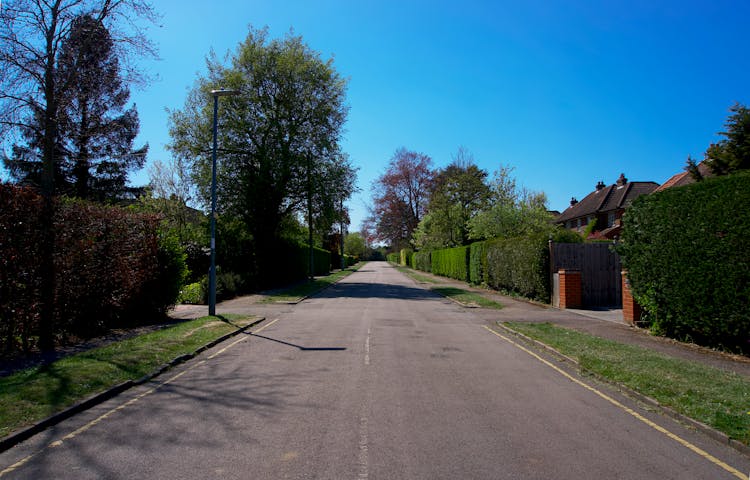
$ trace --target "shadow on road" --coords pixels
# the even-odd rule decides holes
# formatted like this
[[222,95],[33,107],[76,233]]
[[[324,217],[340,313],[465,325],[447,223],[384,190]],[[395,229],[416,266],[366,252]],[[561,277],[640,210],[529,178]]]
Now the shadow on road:
[[294,347],[302,351],[341,351],[348,350],[344,347],[305,347],[280,340],[252,333],[248,333],[248,335],[278,343],[289,346]]
[[426,289],[401,285],[374,283],[344,282],[340,282],[314,296],[317,298],[372,298],[393,299],[414,300],[433,300],[440,297],[440,296]]

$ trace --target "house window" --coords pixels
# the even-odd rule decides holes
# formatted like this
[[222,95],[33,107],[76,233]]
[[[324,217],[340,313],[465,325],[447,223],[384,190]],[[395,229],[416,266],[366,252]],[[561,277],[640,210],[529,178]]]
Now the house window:
[[611,227],[614,225],[615,219],[615,212],[611,212],[608,214],[607,221],[607,227]]

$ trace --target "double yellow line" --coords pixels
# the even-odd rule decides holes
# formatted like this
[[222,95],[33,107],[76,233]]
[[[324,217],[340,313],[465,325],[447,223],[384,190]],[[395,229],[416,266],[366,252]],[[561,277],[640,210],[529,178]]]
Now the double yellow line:
[[511,339],[484,325],[485,329],[500,338],[508,342],[554,370],[574,383],[588,390],[652,428],[656,430],[714,464],[742,480],[750,480],[750,477],[686,440],[663,427],[653,422],[647,418],[601,391],[585,383],[579,379],[569,374],[557,366],[543,358],[539,355],[516,342]]

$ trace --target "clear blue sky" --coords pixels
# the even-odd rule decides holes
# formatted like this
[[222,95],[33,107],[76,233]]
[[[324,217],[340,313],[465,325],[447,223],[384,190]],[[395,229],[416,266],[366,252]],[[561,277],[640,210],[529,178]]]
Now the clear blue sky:
[[[169,142],[166,109],[180,108],[198,72],[204,73],[206,55],[212,49],[221,54],[234,49],[247,35],[248,25],[269,27],[272,38],[283,36],[291,28],[326,59],[333,56],[336,69],[350,80],[348,91],[349,114],[343,147],[359,170],[360,193],[350,201],[353,231],[367,214],[371,183],[383,172],[394,151],[401,146],[430,155],[436,166],[446,166],[460,145],[472,152],[478,165],[491,173],[501,164],[513,166],[520,185],[548,194],[550,209],[565,210],[571,197],[583,198],[601,180],[611,185],[622,172],[631,180],[663,182],[683,168],[688,154],[699,160],[709,143],[717,141],[730,107],[735,101],[750,105],[750,68],[747,29],[750,1],[537,0],[517,1],[336,1],[224,0],[217,2],[182,0],[160,0],[153,2],[163,16],[161,27],[150,29],[150,36],[159,47],[161,60],[142,62],[143,67],[160,78],[145,89],[132,92],[142,121],[139,142],[151,144],[150,160],[170,157],[164,146]],[[145,170],[132,178],[135,185],[147,182]]]

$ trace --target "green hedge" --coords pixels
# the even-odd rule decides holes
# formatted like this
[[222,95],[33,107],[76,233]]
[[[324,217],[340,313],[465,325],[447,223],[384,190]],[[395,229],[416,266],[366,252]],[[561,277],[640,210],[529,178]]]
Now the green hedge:
[[750,240],[750,173],[745,172],[726,177],[711,178],[689,186],[674,188],[639,198],[625,214],[620,252],[627,270],[634,296],[647,312],[646,320],[655,332],[679,339],[688,339],[704,345],[750,352]]
[[391,263],[400,264],[400,253],[390,253],[386,254],[386,260]]
[[469,281],[469,246],[463,246],[446,249],[436,250],[432,252],[431,259],[431,271],[435,274],[463,281]]
[[469,282],[476,285],[487,284],[485,277],[485,272],[487,268],[487,256],[486,241],[482,241],[480,242],[476,242],[470,245],[469,262]]
[[413,268],[423,271],[430,272],[432,271],[431,258],[431,252],[429,251],[424,252],[420,251],[413,254]]
[[409,249],[401,249],[399,259],[400,265],[404,266],[413,267],[412,257],[413,253],[413,250]]
[[478,259],[482,267],[482,276],[483,282],[493,289],[509,291],[530,298],[546,302],[550,301],[549,262],[549,255],[548,238],[542,235],[515,238],[488,240],[481,246],[476,247],[478,257],[480,251],[484,249],[484,255]]

